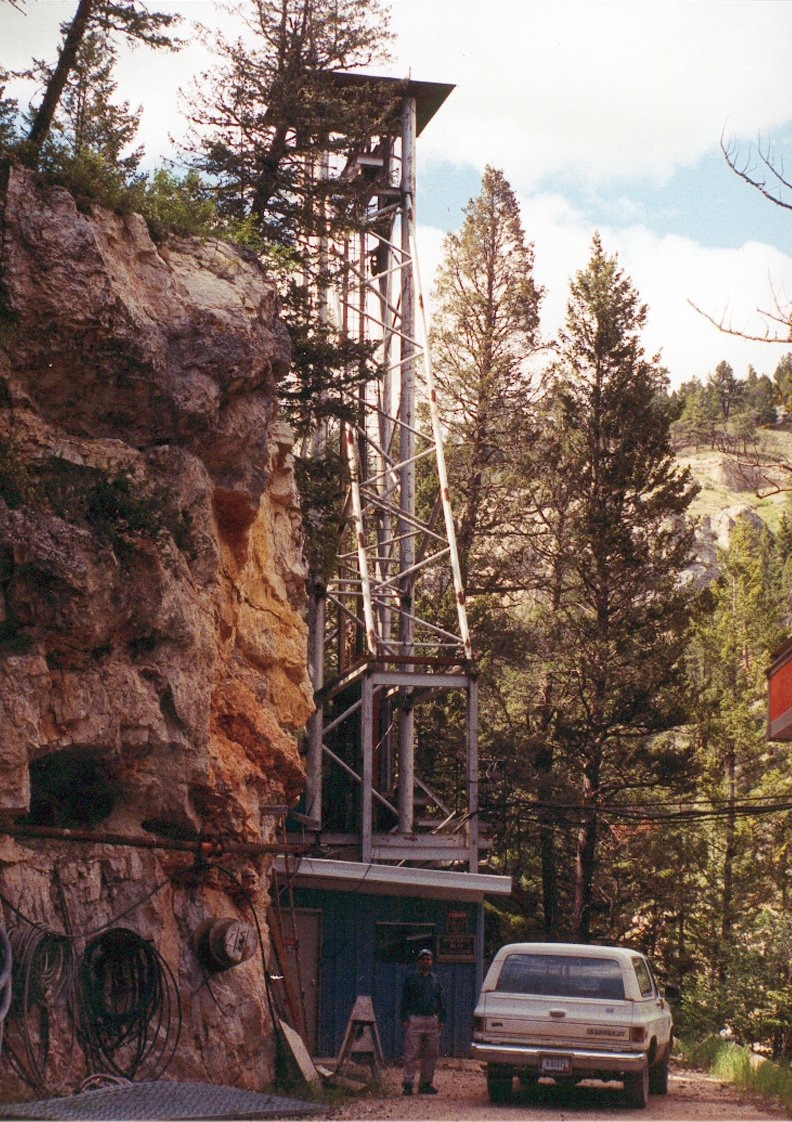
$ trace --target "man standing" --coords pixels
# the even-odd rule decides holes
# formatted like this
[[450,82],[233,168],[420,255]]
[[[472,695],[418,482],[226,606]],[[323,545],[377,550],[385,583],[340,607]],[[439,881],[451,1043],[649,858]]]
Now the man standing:
[[436,1094],[437,1090],[432,1083],[436,1062],[438,1057],[441,1032],[446,1019],[446,1011],[439,981],[432,969],[434,955],[430,949],[422,948],[418,956],[418,972],[408,975],[404,983],[400,1011],[400,1017],[404,1030],[404,1070],[403,1095],[412,1095],[414,1077],[420,1060],[419,1094]]

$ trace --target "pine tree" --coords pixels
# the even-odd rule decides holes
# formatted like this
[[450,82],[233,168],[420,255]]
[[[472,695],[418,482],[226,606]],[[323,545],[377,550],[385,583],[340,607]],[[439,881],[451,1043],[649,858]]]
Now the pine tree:
[[393,94],[338,79],[339,72],[366,66],[388,54],[388,13],[377,0],[250,0],[240,9],[247,22],[247,34],[233,42],[218,33],[210,43],[219,62],[201,78],[190,100],[192,130],[184,147],[193,167],[212,182],[220,216],[251,224],[257,246],[282,292],[284,316],[295,344],[290,379],[279,387],[282,412],[303,438],[329,417],[348,417],[362,383],[373,376],[371,349],[326,322],[321,307],[341,265],[325,252],[328,241],[343,233],[358,216],[363,182],[360,177],[344,177],[341,166],[349,152],[364,150],[383,130],[394,108]]
[[430,338],[441,413],[447,432],[447,454],[454,495],[458,545],[465,580],[476,591],[494,587],[503,590],[503,580],[496,577],[501,562],[510,555],[503,534],[514,536],[514,480],[510,469],[512,449],[525,437],[532,408],[532,381],[528,363],[538,347],[539,311],[543,291],[535,284],[533,245],[527,244],[514,194],[501,171],[488,166],[483,175],[480,195],[467,204],[461,232],[445,237],[444,253],[433,296],[436,308]]
[[704,386],[698,378],[693,378],[681,386],[675,395],[679,414],[673,425],[673,432],[681,442],[694,445],[707,444],[714,447],[717,442],[717,434],[720,417],[720,411],[718,403],[710,388]]
[[565,327],[560,337],[558,361],[550,373],[542,429],[523,469],[534,481],[535,508],[525,514],[541,532],[536,545],[536,593],[543,603],[541,655],[552,694],[553,776],[567,778],[575,792],[579,825],[574,849],[573,896],[568,932],[576,939],[589,939],[602,806],[624,791],[636,792],[658,781],[659,762],[647,748],[650,737],[678,719],[676,694],[688,596],[679,578],[690,549],[690,534],[680,520],[695,493],[688,473],[675,466],[669,436],[673,410],[665,391],[667,378],[655,359],[646,358],[639,338],[647,315],[632,285],[595,236],[589,265],[572,282]]
[[749,366],[744,386],[744,395],[745,403],[756,425],[765,425],[772,424],[776,421],[775,396],[773,384],[771,380],[766,374],[758,375],[753,366]]
[[785,816],[748,818],[738,815],[739,803],[749,798],[757,800],[788,788],[791,776],[785,746],[767,743],[765,720],[766,672],[770,657],[784,635],[786,588],[781,558],[768,530],[742,517],[733,527],[728,548],[719,555],[720,576],[705,593],[694,617],[686,660],[696,706],[693,715],[702,779],[701,792],[721,811],[709,831],[704,920],[698,938],[702,977],[709,975],[709,990],[699,986],[710,1028],[744,1021],[732,983],[742,970],[746,948],[767,937],[758,931],[787,898],[788,884],[789,825]]
[[784,355],[778,363],[773,375],[773,381],[776,397],[776,403],[787,413],[792,412],[792,352]]
[[[378,0],[249,0],[241,10],[249,33],[233,42],[218,33],[211,43],[219,63],[200,79],[189,118],[196,128],[186,146],[195,167],[216,182],[219,207],[238,218],[252,217],[268,241],[303,250],[307,239],[323,232],[323,223],[333,220],[323,202],[322,191],[330,192],[330,181],[317,174],[320,163],[335,152],[343,154],[377,133],[377,117],[391,105],[369,101],[364,91],[336,80],[337,72],[364,67],[388,55],[388,14]],[[336,202],[345,185],[333,179],[332,190]]]
[[[519,572],[517,522],[519,482],[514,475],[512,451],[529,430],[532,396],[529,362],[538,349],[540,290],[533,277],[533,247],[526,240],[514,194],[501,171],[487,166],[478,195],[467,203],[461,229],[443,240],[444,253],[432,297],[433,314],[430,341],[438,404],[446,436],[444,443],[469,620],[483,656],[480,662],[480,749],[485,771],[494,776],[500,775],[498,762],[515,749],[515,730],[519,725],[521,678],[524,644],[518,617],[508,608]],[[433,784],[453,803],[463,771],[454,755],[450,728],[464,728],[465,712],[453,712],[454,698],[436,706],[422,706],[418,727],[419,752],[425,748]],[[453,589],[434,590],[433,614],[451,625],[457,613]],[[437,493],[437,478],[429,465],[421,465],[419,495],[428,517]],[[497,814],[498,794],[490,782],[485,792],[486,814]],[[501,857],[510,842],[501,834]]]
[[[17,124],[19,110],[18,101],[13,98],[5,97],[5,86],[0,84],[0,153],[4,153],[13,148],[18,141]],[[5,74],[0,70],[0,83],[4,81]]]
[[[49,135],[41,146],[40,162],[43,168],[55,168],[66,162],[95,157],[109,169],[115,169],[125,178],[133,177],[142,156],[142,148],[121,155],[133,143],[139,124],[141,111],[131,112],[128,102],[117,103],[113,100],[117,89],[113,74],[117,53],[107,33],[99,31],[88,31],[81,41],[55,113]],[[50,78],[51,70],[40,63],[36,68],[44,85]]]
[[721,361],[716,367],[715,372],[708,377],[707,386],[713,394],[719,404],[722,420],[726,423],[729,419],[732,411],[740,402],[742,395],[742,385],[736,378],[732,367],[726,361]]
[[80,0],[71,21],[62,25],[63,39],[57,62],[52,68],[38,67],[39,73],[45,73],[43,96],[33,116],[24,144],[20,146],[19,153],[26,162],[37,167],[45,141],[51,132],[61,99],[78,62],[81,50],[87,36],[94,32],[103,37],[111,37],[118,34],[129,40],[157,48],[177,49],[180,43],[171,37],[169,29],[177,24],[179,19],[178,15],[151,11],[139,0]]

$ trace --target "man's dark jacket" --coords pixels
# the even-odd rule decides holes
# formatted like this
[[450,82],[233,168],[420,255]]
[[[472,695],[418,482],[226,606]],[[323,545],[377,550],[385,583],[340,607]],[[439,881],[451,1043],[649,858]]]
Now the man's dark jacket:
[[410,974],[406,977],[403,988],[400,1009],[400,1021],[405,1022],[411,1014],[425,1016],[437,1015],[440,1023],[444,1023],[446,1019],[446,1011],[441,986],[435,973],[431,971],[425,975],[420,972]]

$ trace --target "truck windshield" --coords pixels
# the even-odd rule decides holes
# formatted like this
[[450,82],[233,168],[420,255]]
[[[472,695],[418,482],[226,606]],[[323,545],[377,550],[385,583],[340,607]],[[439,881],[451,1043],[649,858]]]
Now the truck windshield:
[[591,957],[544,954],[512,954],[505,959],[496,984],[496,991],[547,996],[623,1000],[625,995],[621,967],[616,960]]

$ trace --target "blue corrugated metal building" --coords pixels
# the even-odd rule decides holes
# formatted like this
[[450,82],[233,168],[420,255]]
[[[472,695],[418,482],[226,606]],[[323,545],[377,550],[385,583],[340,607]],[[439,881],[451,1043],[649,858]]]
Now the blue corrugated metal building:
[[485,892],[506,893],[510,888],[510,878],[426,869],[413,869],[305,859],[293,879],[294,929],[292,946],[299,963],[299,986],[305,997],[307,1039],[315,1056],[332,1057],[338,1054],[355,1000],[360,996],[371,996],[385,1058],[394,1062],[401,1056],[402,1042],[399,1008],[404,978],[417,967],[417,952],[428,945],[435,954],[435,970],[441,982],[449,1012],[441,1044],[441,1055],[465,1057],[470,1047],[472,1014],[482,980],[483,899]]

